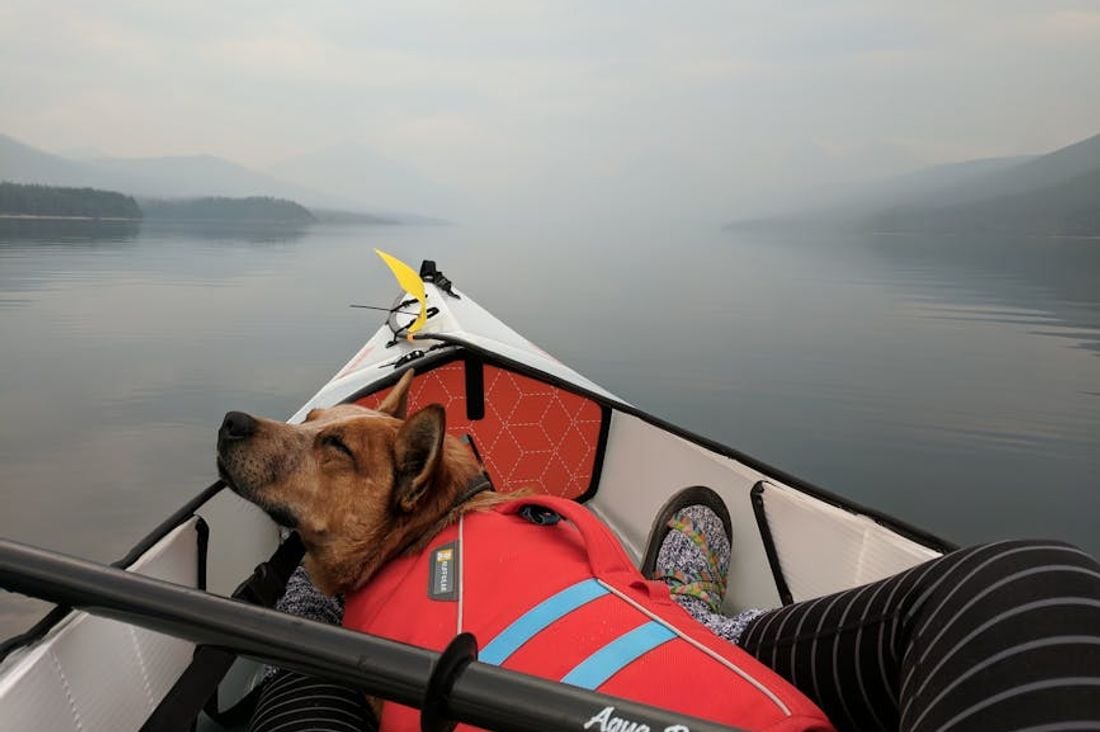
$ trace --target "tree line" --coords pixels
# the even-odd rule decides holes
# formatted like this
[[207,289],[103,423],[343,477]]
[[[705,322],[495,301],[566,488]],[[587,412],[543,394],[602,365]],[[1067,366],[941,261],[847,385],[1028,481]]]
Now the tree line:
[[170,200],[155,199],[141,200],[141,206],[146,219],[187,222],[265,222],[288,223],[312,223],[317,220],[308,209],[293,201],[269,197],[228,198],[224,197],[203,197],[205,198]]
[[142,218],[142,211],[133,197],[121,193],[88,188],[74,188],[0,182],[0,215],[12,215],[136,219]]
[[0,182],[0,216],[77,217],[99,219],[141,219],[180,222],[252,222],[309,224],[317,220],[309,210],[294,201],[262,196],[241,198],[207,197],[188,199],[150,199],[138,201],[132,197],[121,193],[90,188],[76,188],[6,182]]

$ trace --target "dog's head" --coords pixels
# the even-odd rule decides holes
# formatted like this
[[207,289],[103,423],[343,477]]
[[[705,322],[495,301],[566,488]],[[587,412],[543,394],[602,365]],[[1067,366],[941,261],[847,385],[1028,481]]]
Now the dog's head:
[[307,548],[307,567],[316,586],[330,594],[349,591],[363,584],[381,565],[421,537],[451,512],[455,499],[480,470],[469,449],[445,433],[445,411],[440,405],[431,405],[406,418],[406,400],[413,372],[407,372],[376,411],[352,404],[312,410],[304,423],[294,425],[229,411],[218,433],[218,472],[235,492],[264,509],[279,523],[298,530]]

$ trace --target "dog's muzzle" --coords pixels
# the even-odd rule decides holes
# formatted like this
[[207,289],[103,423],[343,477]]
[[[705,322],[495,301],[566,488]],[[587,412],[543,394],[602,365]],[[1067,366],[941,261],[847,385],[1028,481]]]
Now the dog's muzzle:
[[257,421],[245,412],[231,411],[226,413],[218,432],[218,443],[219,449],[226,444],[247,439],[256,433],[258,425]]
[[236,411],[231,411],[226,414],[218,431],[216,464],[219,476],[234,492],[266,511],[276,523],[289,528],[296,528],[298,524],[297,516],[286,506],[269,502],[256,487],[265,483],[270,477],[264,467],[251,458],[248,441],[259,432],[259,422],[248,414]]
[[226,414],[218,431],[217,442],[217,466],[220,477],[237,491],[237,485],[227,464],[233,462],[230,458],[230,453],[257,432],[258,424],[256,420],[245,412],[231,411]]

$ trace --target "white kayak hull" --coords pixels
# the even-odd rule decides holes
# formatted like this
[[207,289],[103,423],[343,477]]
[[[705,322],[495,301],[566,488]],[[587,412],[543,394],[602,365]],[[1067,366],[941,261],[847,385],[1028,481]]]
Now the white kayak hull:
[[[446,292],[428,281],[428,303],[437,310],[413,342],[400,329],[413,318],[397,313],[289,421],[301,421],[311,408],[351,401],[372,404],[409,368],[417,374],[410,396],[412,409],[434,402],[445,403],[451,431],[472,436],[498,491],[528,487],[583,500],[617,532],[628,552],[640,562],[655,518],[675,493],[695,485],[715,490],[727,504],[735,527],[726,608],[773,607],[870,582],[941,554],[950,545],[904,523],[846,501],[733,450],[670,425],[626,403],[539,349],[456,289]],[[58,611],[21,640],[0,664],[0,732],[31,730],[138,730],[191,659],[192,644],[83,613]],[[278,546],[280,532],[267,516],[217,484],[161,525],[124,563],[132,571],[226,595]],[[240,695],[255,676],[256,665],[241,661],[225,684],[228,698]]]

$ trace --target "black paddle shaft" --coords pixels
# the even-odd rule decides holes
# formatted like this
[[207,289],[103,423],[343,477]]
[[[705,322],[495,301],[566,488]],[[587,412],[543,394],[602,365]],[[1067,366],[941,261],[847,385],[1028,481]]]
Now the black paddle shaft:
[[[456,664],[451,657],[438,666],[451,674],[444,684],[435,673],[440,653],[332,626],[0,538],[0,587],[202,644],[224,648],[259,661],[303,673],[361,687],[367,694],[423,709],[427,703],[437,717],[441,711],[451,719],[502,732],[537,730],[568,732],[627,730],[658,732],[730,732],[730,727],[474,661]],[[445,699],[425,699],[430,679],[434,690],[443,689]]]

